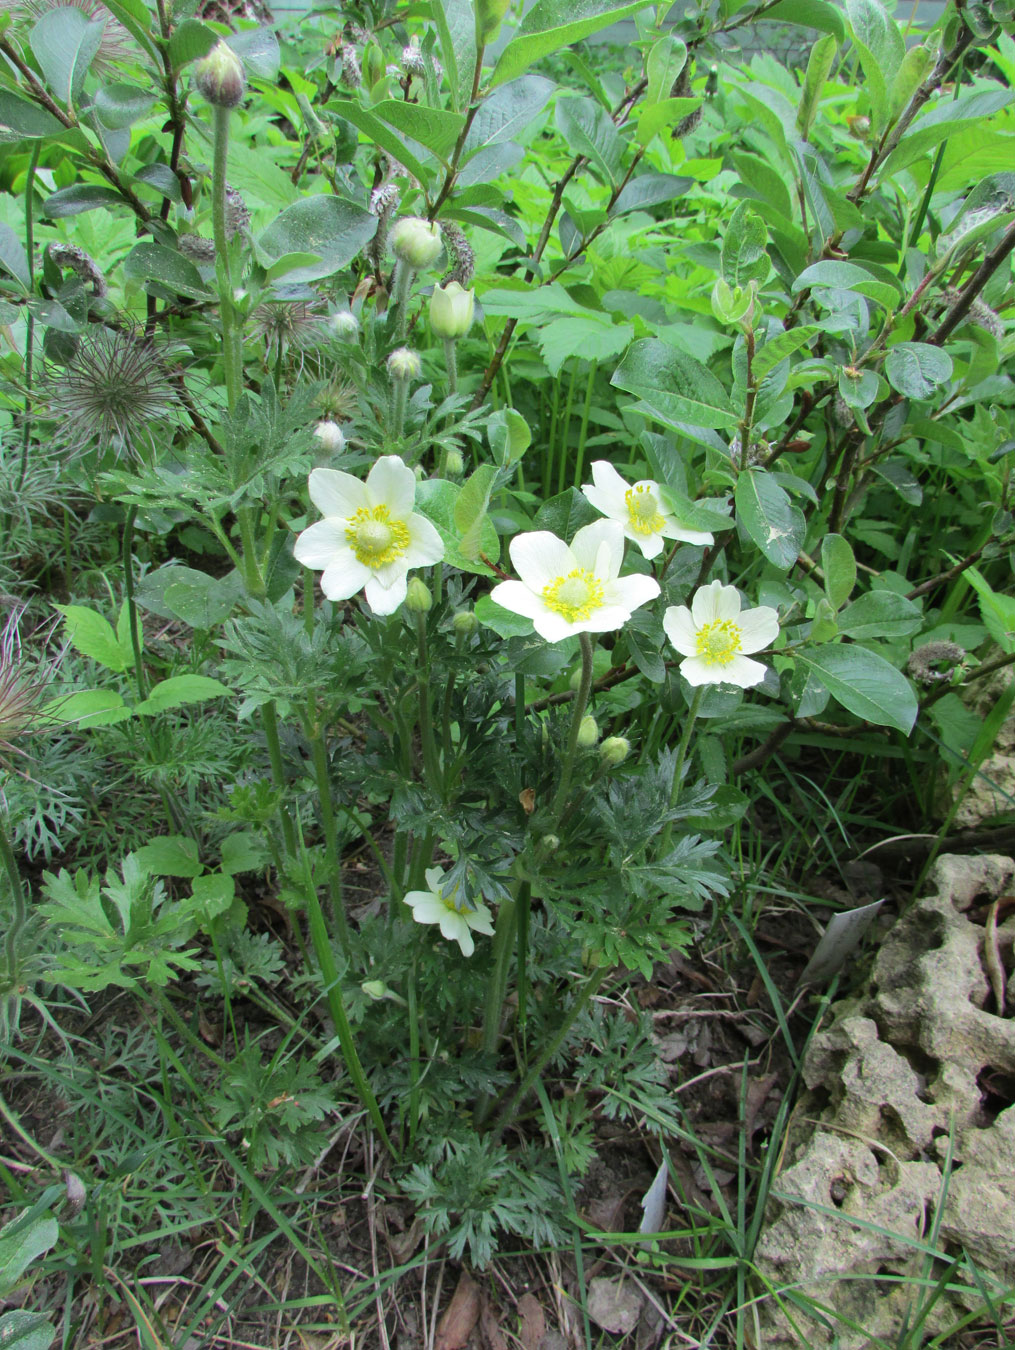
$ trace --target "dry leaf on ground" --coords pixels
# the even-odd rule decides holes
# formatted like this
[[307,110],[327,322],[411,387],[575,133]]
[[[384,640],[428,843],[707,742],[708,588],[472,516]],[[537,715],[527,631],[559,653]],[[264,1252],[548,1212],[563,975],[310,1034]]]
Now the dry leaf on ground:
[[438,1325],[435,1341],[435,1350],[462,1350],[479,1320],[481,1300],[480,1289],[467,1272],[463,1271],[454,1294]]

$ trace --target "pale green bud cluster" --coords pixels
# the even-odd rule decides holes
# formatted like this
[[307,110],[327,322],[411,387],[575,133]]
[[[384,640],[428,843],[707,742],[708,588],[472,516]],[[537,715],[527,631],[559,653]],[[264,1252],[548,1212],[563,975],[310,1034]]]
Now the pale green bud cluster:
[[235,108],[242,100],[245,88],[245,78],[242,64],[239,58],[225,42],[220,40],[208,55],[196,64],[194,71],[195,84],[202,95],[214,106],[228,109]]
[[478,630],[479,622],[475,614],[467,609],[455,613],[452,621],[452,625],[456,634],[463,637],[470,637]]
[[457,340],[467,333],[472,324],[474,316],[475,295],[474,290],[465,288],[458,281],[451,281],[445,287],[439,284],[434,287],[430,305],[430,324],[435,335],[446,340]]
[[583,749],[591,749],[596,745],[599,735],[598,725],[594,717],[587,715],[582,718],[578,731],[577,740],[578,746]]
[[625,737],[614,736],[604,739],[599,748],[600,759],[605,767],[615,767],[624,762],[630,753],[631,748],[630,743]]
[[421,360],[418,354],[406,347],[400,347],[391,352],[387,360],[387,370],[390,378],[394,381],[409,381],[419,378],[422,370]]

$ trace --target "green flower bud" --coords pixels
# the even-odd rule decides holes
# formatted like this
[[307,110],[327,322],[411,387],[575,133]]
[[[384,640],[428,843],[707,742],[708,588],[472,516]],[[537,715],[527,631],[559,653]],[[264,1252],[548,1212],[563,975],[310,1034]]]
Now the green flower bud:
[[456,634],[463,637],[470,637],[478,630],[479,622],[474,613],[469,610],[463,610],[455,613],[452,621],[452,625]]
[[464,471],[464,459],[460,452],[456,450],[448,450],[446,457],[445,466],[447,474],[453,477],[460,476]]
[[363,81],[371,91],[384,77],[386,72],[386,63],[379,44],[372,39],[366,47],[363,53],[361,65]]
[[349,310],[340,310],[331,316],[329,322],[330,327],[335,336],[344,341],[350,341],[355,339],[359,332],[359,322]]
[[560,840],[558,836],[553,834],[544,835],[541,841],[541,845],[546,851],[551,853],[556,851],[560,846]]
[[489,42],[495,39],[501,23],[509,7],[510,0],[477,0],[475,5],[477,37],[483,43]]
[[394,350],[387,359],[387,370],[390,378],[394,381],[407,381],[419,378],[422,370],[420,356],[408,348],[402,347]]
[[408,584],[405,605],[410,612],[422,614],[428,613],[432,606],[433,598],[429,589],[419,577],[413,577]]
[[344,434],[338,424],[330,419],[321,422],[315,427],[314,435],[324,449],[333,453],[338,453],[344,448],[345,442]]
[[597,743],[599,735],[598,725],[594,717],[587,715],[582,719],[579,727],[577,739],[578,746],[583,749],[592,748]]
[[430,321],[433,332],[438,338],[455,340],[465,335],[472,325],[474,314],[474,290],[465,288],[453,279],[446,287],[439,284],[434,287],[430,305]]
[[239,58],[225,42],[220,40],[208,55],[196,64],[194,71],[194,79],[199,91],[213,106],[229,109],[238,106],[244,96],[245,78],[242,64]]
[[362,983],[361,988],[364,993],[370,998],[376,1001],[384,999],[388,994],[388,989],[384,982],[380,980],[373,980]]
[[397,222],[391,230],[390,241],[394,256],[413,270],[418,271],[432,266],[443,251],[443,243],[438,226],[418,217],[404,217]]
[[630,743],[625,737],[613,736],[604,740],[599,749],[600,757],[604,765],[608,767],[615,767],[624,762],[628,756],[631,748]]

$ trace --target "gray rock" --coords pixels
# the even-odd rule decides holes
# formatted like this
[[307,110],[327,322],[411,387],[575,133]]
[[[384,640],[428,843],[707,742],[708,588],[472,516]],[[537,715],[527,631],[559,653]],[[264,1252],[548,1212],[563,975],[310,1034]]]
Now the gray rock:
[[[912,906],[888,933],[875,960],[869,995],[836,1004],[830,1024],[812,1038],[803,1068],[806,1093],[786,1148],[784,1170],[776,1177],[755,1257],[760,1273],[775,1291],[788,1286],[820,1307],[820,1316],[807,1316],[800,1304],[772,1298],[762,1305],[763,1344],[770,1350],[806,1345],[814,1350],[866,1350],[877,1336],[891,1342],[921,1312],[919,1279],[935,1281],[947,1266],[927,1250],[937,1221],[936,1251],[947,1258],[966,1250],[990,1288],[1015,1282],[1015,1106],[995,1113],[981,1084],[987,1074],[1015,1076],[1015,1019],[996,1016],[982,959],[983,926],[972,922],[965,911],[1010,889],[1015,863],[1002,857],[941,857],[931,875],[932,893]],[[925,1320],[926,1334],[942,1331],[980,1303],[980,1295],[960,1266]],[[1012,930],[1007,924],[1000,934],[1002,958],[1011,961]]]

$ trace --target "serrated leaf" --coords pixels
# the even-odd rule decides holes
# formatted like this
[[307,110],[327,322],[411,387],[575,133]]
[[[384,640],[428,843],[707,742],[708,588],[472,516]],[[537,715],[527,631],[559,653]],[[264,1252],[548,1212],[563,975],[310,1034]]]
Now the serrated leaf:
[[147,699],[135,706],[135,713],[142,715],[154,715],[170,709],[190,704],[202,703],[230,693],[229,688],[211,677],[189,674],[170,677],[153,687]]
[[556,375],[565,361],[573,357],[598,363],[617,356],[627,347],[634,335],[634,327],[629,324],[613,324],[607,316],[597,317],[591,313],[581,317],[562,317],[543,324],[535,335],[543,359],[551,374]]
[[892,387],[907,397],[918,399],[926,399],[942,384],[951,379],[953,364],[951,356],[940,348],[927,343],[913,342],[900,342],[890,348],[886,356],[884,367],[885,375]]
[[916,697],[908,680],[882,657],[869,649],[851,644],[837,644],[824,647],[793,652],[795,660],[806,668],[812,669],[834,698],[850,712],[868,722],[893,727],[908,735],[914,725],[918,709]]
[[488,515],[483,518],[476,559],[465,557],[459,547],[459,532],[455,519],[455,508],[463,488],[446,480],[430,479],[417,484],[415,507],[432,522],[445,544],[445,564],[475,575],[494,576],[493,570],[477,558],[483,553],[493,564],[498,561],[500,554],[500,539]]
[[128,670],[133,664],[133,654],[130,644],[120,644],[112,625],[105,617],[85,607],[70,605],[56,605],[56,609],[64,616],[68,638],[77,651],[92,658],[111,671],[118,673]]
[[191,878],[197,877],[203,869],[198,857],[198,846],[194,840],[185,836],[162,836],[133,851],[145,870],[157,876]]
[[735,492],[736,519],[773,565],[786,572],[795,563],[802,547],[806,524],[803,513],[791,503],[787,494],[771,474],[759,469],[750,469],[739,475]]

